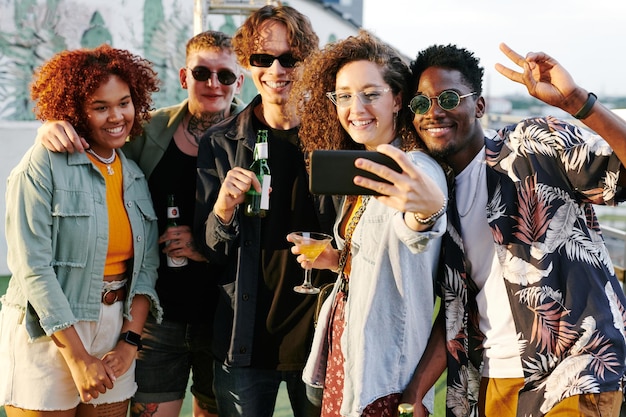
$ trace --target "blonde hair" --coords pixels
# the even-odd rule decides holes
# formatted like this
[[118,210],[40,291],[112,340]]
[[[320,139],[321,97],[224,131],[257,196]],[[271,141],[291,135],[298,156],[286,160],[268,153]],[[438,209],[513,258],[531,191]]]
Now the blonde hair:
[[209,31],[202,32],[196,35],[189,40],[186,45],[186,59],[188,59],[193,53],[208,50],[220,50],[233,52],[232,39],[229,35],[219,31],[213,31],[209,30]]

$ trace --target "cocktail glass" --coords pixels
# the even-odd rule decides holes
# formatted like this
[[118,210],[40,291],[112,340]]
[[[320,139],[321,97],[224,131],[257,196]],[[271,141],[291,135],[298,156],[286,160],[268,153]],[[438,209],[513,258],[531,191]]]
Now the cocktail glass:
[[[289,234],[294,244],[299,247],[300,253],[305,256],[306,260],[311,263],[313,263],[333,239],[331,235],[315,232],[294,232]],[[319,293],[320,289],[313,286],[311,281],[312,269],[310,268],[305,268],[304,273],[304,280],[302,284],[294,287],[294,291],[305,294],[315,294]]]

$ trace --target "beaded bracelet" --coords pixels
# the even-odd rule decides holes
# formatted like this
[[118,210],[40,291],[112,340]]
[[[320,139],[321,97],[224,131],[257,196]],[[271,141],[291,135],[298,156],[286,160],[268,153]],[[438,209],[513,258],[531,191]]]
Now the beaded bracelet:
[[579,111],[572,116],[577,119],[582,119],[586,118],[589,114],[593,106],[597,99],[597,97],[594,93],[590,92],[589,91],[588,96],[588,97],[586,101]]
[[423,225],[432,226],[445,212],[447,208],[447,199],[448,198],[444,197],[444,201],[442,206],[438,211],[434,213],[430,216],[424,219],[420,218],[417,214],[418,213],[413,213],[414,217],[415,220],[419,223]]

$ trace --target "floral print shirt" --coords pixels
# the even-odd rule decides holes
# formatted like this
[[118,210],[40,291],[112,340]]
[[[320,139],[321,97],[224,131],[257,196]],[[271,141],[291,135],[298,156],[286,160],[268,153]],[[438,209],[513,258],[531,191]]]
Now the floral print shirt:
[[[542,416],[562,399],[574,395],[619,390],[625,370],[626,348],[626,299],[614,271],[592,204],[614,205],[623,200],[622,189],[617,184],[621,163],[606,142],[597,135],[551,117],[525,120],[505,128],[485,139],[486,148],[488,200],[486,212],[501,265],[517,333],[525,384],[519,395],[517,417]],[[439,287],[445,305],[448,363],[447,416],[478,416],[477,407],[483,336],[479,330],[475,295],[478,290],[465,268],[459,218],[454,201],[450,202],[448,229],[444,239]]]

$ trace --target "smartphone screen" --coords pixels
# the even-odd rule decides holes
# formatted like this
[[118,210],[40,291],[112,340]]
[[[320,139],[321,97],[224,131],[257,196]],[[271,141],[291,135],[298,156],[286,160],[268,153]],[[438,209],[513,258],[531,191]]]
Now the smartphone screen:
[[365,158],[384,165],[398,172],[402,172],[400,166],[391,158],[381,153],[373,151],[357,150],[317,150],[312,152],[310,163],[310,177],[309,184],[310,192],[314,194],[347,195],[378,195],[378,193],[370,189],[358,186],[354,184],[353,179],[356,176],[361,176],[383,182],[387,181],[367,171],[361,170],[354,166],[354,163],[357,158]]

